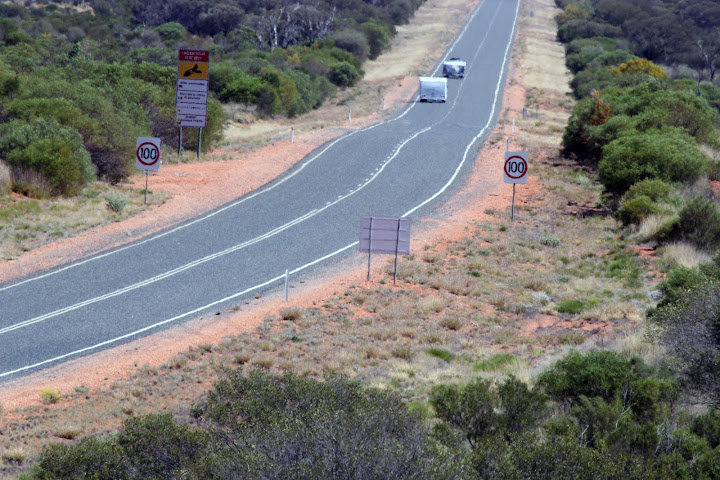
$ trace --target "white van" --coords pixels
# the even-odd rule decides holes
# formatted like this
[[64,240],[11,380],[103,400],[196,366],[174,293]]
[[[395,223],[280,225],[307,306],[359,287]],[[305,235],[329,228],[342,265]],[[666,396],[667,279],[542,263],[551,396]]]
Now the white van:
[[419,77],[419,102],[445,102],[447,97],[447,78],[431,77]]

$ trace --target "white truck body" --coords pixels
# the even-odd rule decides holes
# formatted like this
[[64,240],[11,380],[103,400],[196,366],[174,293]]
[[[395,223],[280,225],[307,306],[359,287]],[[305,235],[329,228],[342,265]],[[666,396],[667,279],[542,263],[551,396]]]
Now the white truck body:
[[450,78],[463,78],[465,73],[466,66],[466,62],[461,60],[457,58],[452,58],[443,63],[443,76]]
[[447,78],[431,77],[419,77],[419,102],[445,102],[447,97]]

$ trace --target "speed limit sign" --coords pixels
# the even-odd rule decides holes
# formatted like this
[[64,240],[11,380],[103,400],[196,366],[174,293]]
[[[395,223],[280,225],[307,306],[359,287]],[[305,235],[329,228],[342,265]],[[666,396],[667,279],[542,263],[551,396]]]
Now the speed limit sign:
[[504,173],[504,183],[523,184],[527,183],[527,173],[528,167],[527,160],[528,156],[527,152],[505,152]]
[[150,137],[137,137],[136,160],[136,168],[143,170],[159,170],[160,163],[160,138]]

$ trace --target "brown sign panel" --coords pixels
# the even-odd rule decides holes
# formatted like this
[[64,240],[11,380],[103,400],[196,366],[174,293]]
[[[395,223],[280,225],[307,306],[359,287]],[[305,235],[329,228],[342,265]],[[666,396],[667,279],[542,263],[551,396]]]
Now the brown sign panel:
[[410,219],[405,217],[387,217],[361,216],[360,251],[376,253],[406,254],[410,254]]

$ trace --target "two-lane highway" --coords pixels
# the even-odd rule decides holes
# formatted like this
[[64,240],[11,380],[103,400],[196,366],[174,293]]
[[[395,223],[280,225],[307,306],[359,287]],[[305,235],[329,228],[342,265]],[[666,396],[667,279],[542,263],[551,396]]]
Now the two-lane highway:
[[444,57],[456,56],[468,61],[465,79],[449,80],[447,103],[414,103],[390,121],[347,134],[319,148],[281,178],[264,187],[206,215],[124,247],[12,283],[0,285],[0,381],[6,381],[78,356],[95,352],[227,306],[257,292],[281,285],[287,268],[291,273],[304,272],[357,250],[360,216],[365,214],[421,217],[446,198],[465,178],[478,151],[497,118],[521,0],[483,0]]

